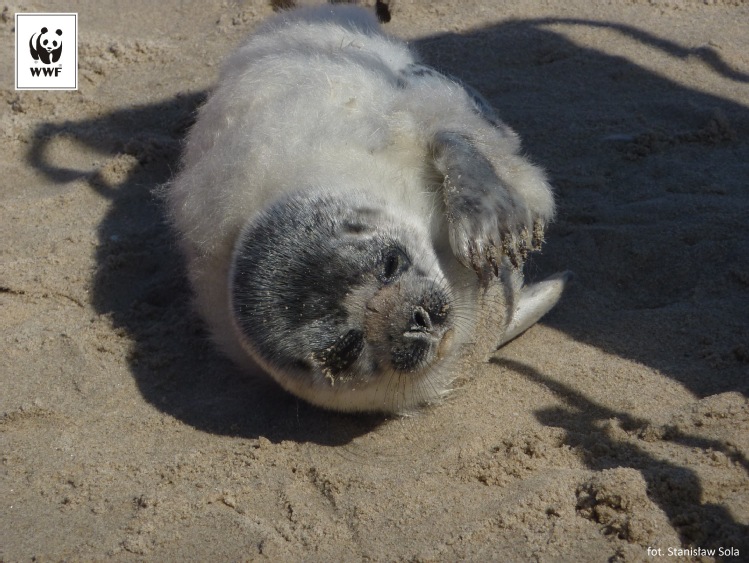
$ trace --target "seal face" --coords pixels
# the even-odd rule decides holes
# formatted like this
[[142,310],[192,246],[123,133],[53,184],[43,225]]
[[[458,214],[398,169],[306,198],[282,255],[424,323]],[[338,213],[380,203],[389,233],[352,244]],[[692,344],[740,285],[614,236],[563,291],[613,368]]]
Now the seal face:
[[[277,201],[246,226],[237,241],[230,278],[231,309],[244,346],[287,388],[322,404],[332,403],[343,390],[357,389],[361,396],[402,392],[404,385],[416,388],[439,367],[449,349],[454,315],[450,288],[423,233],[402,224],[386,211],[386,202],[360,200],[355,195],[345,198],[302,191]],[[398,403],[398,397],[387,400]]]

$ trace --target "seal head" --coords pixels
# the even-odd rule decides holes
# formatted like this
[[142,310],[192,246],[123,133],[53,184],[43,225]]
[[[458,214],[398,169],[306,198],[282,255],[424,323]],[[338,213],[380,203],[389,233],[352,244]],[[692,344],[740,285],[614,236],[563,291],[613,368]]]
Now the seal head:
[[385,202],[373,200],[371,196],[302,191],[276,201],[247,224],[236,242],[229,281],[232,318],[243,346],[284,388],[316,405],[341,410],[401,411],[438,398],[447,386],[439,380],[452,346],[456,314],[451,289],[441,270],[426,233],[389,211]]

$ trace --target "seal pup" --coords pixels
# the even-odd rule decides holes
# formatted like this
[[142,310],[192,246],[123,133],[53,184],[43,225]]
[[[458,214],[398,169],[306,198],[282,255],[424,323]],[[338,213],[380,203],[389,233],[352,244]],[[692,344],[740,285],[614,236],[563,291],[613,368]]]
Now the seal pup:
[[545,225],[554,217],[553,194],[543,172],[520,155],[520,140],[477,91],[421,63],[405,44],[382,33],[373,14],[353,6],[329,6],[281,13],[263,24],[228,58],[187,139],[180,170],[165,192],[169,213],[180,238],[197,306],[218,345],[241,366],[262,368],[288,391],[317,406],[344,411],[404,412],[438,400],[450,390],[456,361],[467,344],[489,353],[532,325],[557,302],[565,282],[563,275],[524,289],[521,265],[529,252],[540,248]]

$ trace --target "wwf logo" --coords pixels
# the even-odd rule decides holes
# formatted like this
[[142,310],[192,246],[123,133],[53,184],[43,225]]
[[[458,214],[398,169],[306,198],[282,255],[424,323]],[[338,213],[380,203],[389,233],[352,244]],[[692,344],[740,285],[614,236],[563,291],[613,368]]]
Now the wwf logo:
[[29,41],[29,47],[31,55],[35,61],[41,60],[41,62],[47,65],[57,62],[60,58],[62,51],[62,30],[58,29],[53,33],[49,32],[47,27],[42,27],[40,32],[33,34]]
[[17,90],[77,90],[78,72],[78,32],[77,13],[24,13],[15,13],[15,70]]

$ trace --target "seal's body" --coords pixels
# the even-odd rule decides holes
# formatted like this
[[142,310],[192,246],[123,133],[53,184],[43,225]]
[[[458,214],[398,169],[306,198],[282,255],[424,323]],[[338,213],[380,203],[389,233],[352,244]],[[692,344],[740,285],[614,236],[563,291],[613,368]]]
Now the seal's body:
[[314,404],[333,409],[401,412],[441,397],[454,377],[450,367],[463,345],[473,341],[483,306],[491,305],[496,338],[486,346],[493,349],[526,329],[555,304],[563,284],[562,278],[533,287],[533,298],[523,302],[521,266],[527,252],[540,246],[544,226],[554,215],[553,197],[542,172],[519,155],[519,139],[472,89],[419,63],[407,46],[382,34],[374,17],[362,9],[341,6],[290,12],[275,17],[253,34],[229,59],[189,135],[181,170],[166,192],[172,220],[181,238],[198,307],[221,348],[240,365],[256,363],[288,390]]

